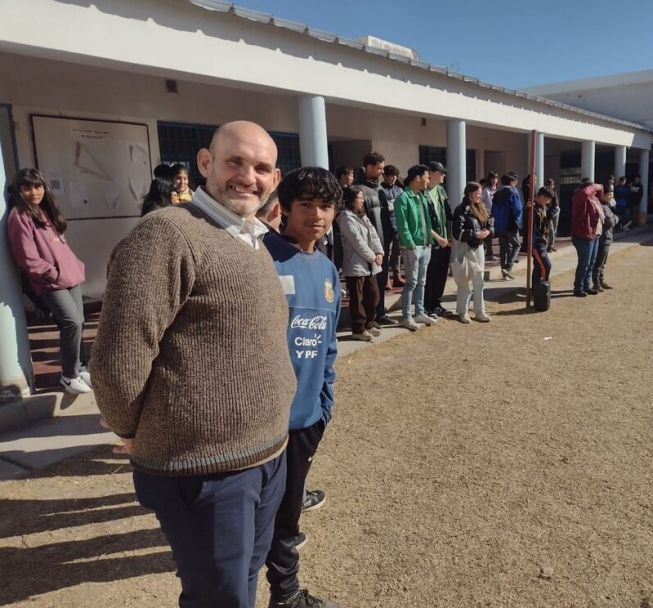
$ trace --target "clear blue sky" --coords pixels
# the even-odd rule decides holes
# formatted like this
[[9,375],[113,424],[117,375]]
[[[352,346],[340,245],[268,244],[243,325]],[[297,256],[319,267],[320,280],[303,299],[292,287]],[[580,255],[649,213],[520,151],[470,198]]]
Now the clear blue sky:
[[280,17],[352,38],[370,34],[418,50],[423,61],[451,69],[488,82],[513,88],[642,70],[653,69],[653,0],[484,0],[239,0],[236,5],[273,14]]

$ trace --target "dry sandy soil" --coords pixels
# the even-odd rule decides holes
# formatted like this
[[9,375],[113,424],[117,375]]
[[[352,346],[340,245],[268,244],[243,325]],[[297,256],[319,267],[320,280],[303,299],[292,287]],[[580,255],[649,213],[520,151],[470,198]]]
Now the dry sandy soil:
[[[311,485],[327,491],[326,507],[302,518],[310,542],[302,549],[302,580],[317,596],[330,596],[345,608],[444,607],[653,607],[653,413],[650,376],[653,331],[653,246],[633,247],[610,260],[608,275],[616,290],[581,300],[559,292],[549,313],[525,313],[522,296],[513,295],[488,305],[494,322],[467,326],[450,321],[389,341],[338,361],[337,416],[324,440],[311,475]],[[106,447],[24,479],[0,484],[0,605],[37,607],[125,606],[151,608],[176,605],[178,585],[170,555],[153,517],[134,502],[129,465]],[[263,576],[257,606],[267,606]],[[561,291],[571,285],[568,275],[555,280]]]

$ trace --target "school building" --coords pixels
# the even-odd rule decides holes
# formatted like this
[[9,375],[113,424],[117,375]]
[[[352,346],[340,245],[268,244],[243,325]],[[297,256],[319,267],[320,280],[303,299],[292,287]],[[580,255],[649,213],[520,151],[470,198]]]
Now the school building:
[[[20,0],[0,0],[0,124],[1,178],[10,180],[18,168],[36,166],[51,180],[69,225],[68,242],[87,267],[84,297],[100,300],[104,291],[106,263],[113,247],[137,223],[142,199],[157,163],[183,162],[194,172],[196,150],[207,145],[217,125],[240,118],[255,121],[271,132],[279,148],[279,165],[284,172],[301,165],[360,165],[364,153],[376,149],[403,172],[414,163],[439,160],[448,166],[447,186],[451,200],[460,200],[466,181],[483,177],[488,171],[529,173],[530,134],[534,129],[536,174],[557,179],[563,204],[562,232],[568,222],[568,197],[583,176],[602,180],[609,174],[641,174],[647,191],[639,215],[646,220],[653,123],[616,112],[581,107],[575,100],[540,97],[531,92],[509,90],[422,62],[417,51],[373,38],[350,39],[217,0]],[[5,239],[6,202],[0,203],[0,334],[0,386],[6,396],[29,393],[31,368],[20,285]]]

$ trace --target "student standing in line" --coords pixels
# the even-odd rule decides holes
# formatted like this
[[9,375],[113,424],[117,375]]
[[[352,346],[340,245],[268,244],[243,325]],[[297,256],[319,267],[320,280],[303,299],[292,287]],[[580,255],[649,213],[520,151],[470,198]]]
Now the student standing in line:
[[618,183],[615,189],[616,211],[620,221],[620,230],[630,230],[630,223],[628,219],[628,198],[630,190],[626,183],[626,176],[622,176],[618,178]]
[[193,190],[191,190],[189,183],[189,173],[187,168],[181,164],[174,164],[171,170],[176,191],[179,199],[178,202],[189,202],[192,200]]
[[296,544],[304,499],[304,486],[316,451],[331,418],[334,401],[335,362],[337,354],[336,332],[341,306],[340,284],[337,270],[330,260],[316,249],[316,241],[324,236],[331,226],[342,191],[334,175],[325,169],[317,167],[304,167],[291,171],[281,182],[277,191],[285,221],[282,233],[269,233],[264,239],[282,283],[289,307],[288,345],[297,380],[297,391],[290,410],[290,428],[287,450],[287,473],[285,493],[276,516],[273,540],[266,560],[271,596],[269,607],[306,608],[339,608],[333,601],[316,599],[306,590],[299,590],[299,555]]
[[538,190],[535,199],[533,226],[533,240],[532,255],[534,263],[532,273],[532,281],[531,285],[534,287],[544,281],[548,281],[552,267],[548,252],[549,232],[551,228],[551,212],[552,194],[549,188],[543,187]]
[[21,169],[13,180],[12,207],[7,220],[7,225],[10,247],[18,265],[25,271],[32,289],[39,299],[51,312],[60,330],[60,350],[62,365],[62,374],[58,385],[72,395],[91,392],[91,377],[87,370],[83,342],[84,316],[81,285],[85,279],[85,266],[72,252],[64,235],[67,225],[50,186],[41,173],[35,169]]
[[141,217],[151,212],[180,202],[178,194],[175,189],[173,182],[165,178],[155,178],[151,183],[149,191],[144,198],[141,210]]
[[637,225],[639,208],[643,197],[643,186],[640,175],[636,175],[629,187],[628,203],[629,221],[631,226]]
[[[381,244],[385,252],[385,243],[391,239],[392,229],[386,195],[381,186],[381,178],[385,165],[385,157],[380,153],[372,151],[365,155],[363,162],[363,169],[355,183],[363,191],[366,213],[376,231]],[[397,325],[397,321],[387,316],[385,308],[385,292],[388,276],[388,256],[384,255],[381,271],[376,276],[379,287],[379,300],[376,313],[376,322],[382,325]]]
[[398,168],[393,165],[385,165],[383,176],[382,188],[386,195],[392,231],[389,237],[391,237],[385,245],[385,254],[388,258],[389,269],[392,273],[392,287],[403,287],[405,283],[401,276],[400,267],[401,260],[398,237],[396,230],[396,220],[394,212],[394,202],[400,195],[403,191],[397,181],[400,173]]
[[603,194],[600,197],[601,203],[605,217],[602,232],[599,238],[599,242],[596,260],[592,269],[593,289],[600,292],[614,288],[605,281],[605,267],[607,263],[610,248],[613,241],[613,231],[619,220],[614,211],[615,203],[613,196],[613,187],[606,183]]
[[[405,267],[406,281],[402,294],[402,317],[401,326],[411,331],[419,329],[419,323],[429,326],[437,321],[425,313],[424,302],[427,269],[430,261],[433,239],[427,199],[424,193],[429,184],[429,168],[424,165],[415,165],[409,169],[404,183],[405,189],[395,202],[395,213],[397,224],[397,231],[401,247]],[[414,303],[415,315],[410,312]]]
[[431,225],[431,234],[434,240],[427,272],[425,288],[424,305],[426,314],[434,318],[452,316],[451,312],[443,307],[442,302],[450,265],[451,249],[451,230],[452,214],[447,193],[443,185],[447,170],[440,162],[430,162],[429,167],[429,187],[426,191]]
[[490,318],[486,313],[483,293],[484,289],[484,240],[493,233],[494,220],[489,215],[485,206],[482,201],[482,190],[480,184],[476,182],[470,182],[465,187],[463,200],[454,212],[452,228],[455,245],[454,257],[459,260],[467,256],[472,260],[475,268],[471,279],[467,276],[456,279],[457,287],[457,310],[461,323],[467,324],[471,323],[468,311],[473,289],[473,299],[476,322],[489,322]]
[[572,242],[577,252],[578,260],[574,282],[574,296],[579,297],[584,297],[588,295],[597,295],[599,291],[590,287],[590,280],[593,268],[597,257],[599,240],[605,215],[600,202],[597,197],[603,195],[603,186],[595,184],[588,179],[581,183],[581,187],[577,189],[572,198],[572,217],[571,228]]
[[519,231],[522,227],[522,203],[516,187],[518,176],[512,172],[502,175],[501,182],[502,186],[498,188],[493,197],[492,214],[495,232],[499,238],[501,265],[502,276],[507,280],[514,280],[512,269],[518,258],[520,249]]
[[551,194],[551,200],[548,208],[550,212],[550,219],[547,244],[547,252],[556,252],[555,243],[559,223],[560,209],[559,199],[557,195],[555,181],[549,177],[546,182],[545,186]]
[[380,272],[384,254],[382,244],[374,227],[365,213],[364,194],[357,185],[343,191],[343,210],[338,217],[343,246],[343,271],[350,300],[350,311],[352,339],[370,342],[373,338],[381,335],[381,326],[376,321],[377,308],[379,299],[379,286],[376,276]]
[[[483,187],[482,196],[483,201],[490,216],[492,212],[492,199],[498,187],[499,177],[498,172],[490,171],[487,176],[486,181],[486,185]],[[492,261],[496,259],[494,255],[493,244],[493,236],[489,236],[485,242],[486,250],[486,261]]]

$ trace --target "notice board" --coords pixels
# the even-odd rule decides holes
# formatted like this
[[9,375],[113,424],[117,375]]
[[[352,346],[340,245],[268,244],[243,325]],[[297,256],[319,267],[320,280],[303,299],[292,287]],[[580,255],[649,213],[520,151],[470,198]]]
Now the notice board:
[[49,182],[67,220],[139,217],[143,198],[148,191],[152,176],[148,128],[146,124],[90,120],[74,118],[32,115],[31,120],[36,164]]

